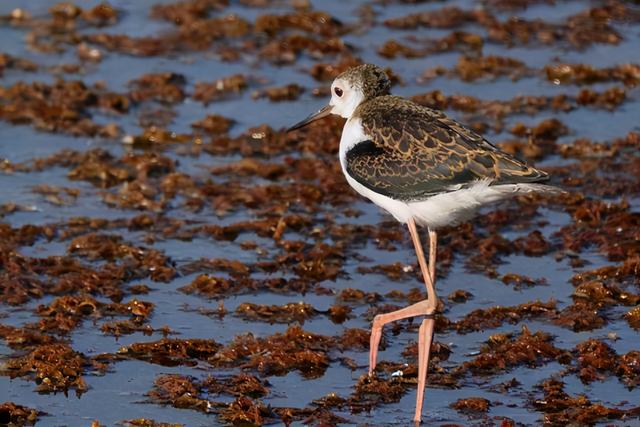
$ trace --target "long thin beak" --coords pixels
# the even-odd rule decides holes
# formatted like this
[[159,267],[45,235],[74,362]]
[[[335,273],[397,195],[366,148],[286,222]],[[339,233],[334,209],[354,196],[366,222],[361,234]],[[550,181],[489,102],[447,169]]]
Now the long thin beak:
[[305,126],[314,121],[327,116],[331,113],[332,106],[328,104],[317,112],[310,115],[306,118],[287,129],[286,132],[290,132],[296,130]]

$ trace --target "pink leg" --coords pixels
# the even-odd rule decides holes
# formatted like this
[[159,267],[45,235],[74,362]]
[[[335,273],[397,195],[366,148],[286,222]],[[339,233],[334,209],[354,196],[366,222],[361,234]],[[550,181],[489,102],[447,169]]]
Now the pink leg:
[[[435,231],[429,230],[429,241],[430,245],[429,258],[429,269],[431,280],[431,282],[435,285],[436,280],[435,273],[436,258],[437,246],[437,234]],[[435,293],[435,287],[434,289],[434,295]]]
[[419,349],[419,361],[417,394],[414,421],[416,425],[421,422],[421,418],[428,368],[428,364],[430,357],[430,349],[432,341],[435,321],[431,318],[423,320],[419,330],[419,339],[418,343]]
[[[436,309],[438,302],[435,287],[435,266],[437,246],[437,232],[429,230],[429,263],[427,264],[414,220],[412,219],[407,223],[411,235],[427,292],[427,299],[400,310],[376,316],[373,321],[370,341],[369,374],[373,374],[377,361],[378,346],[381,338],[383,326],[388,323],[410,317],[421,316],[432,316]],[[424,391],[426,384],[427,372],[435,320],[431,317],[423,320],[419,330],[418,355],[419,370],[416,409],[414,421],[419,424],[420,422],[423,403]]]
[[422,316],[427,316],[433,314],[434,310],[431,309],[431,305],[428,300],[424,300],[415,304],[396,311],[375,316],[372,325],[372,330],[370,340],[370,355],[369,360],[370,364],[369,375],[373,374],[377,361],[377,351],[382,332],[383,325],[399,320],[411,317]]
[[416,226],[415,222],[412,218],[408,224],[409,231],[413,242],[427,292],[427,299],[400,310],[379,315],[374,318],[372,325],[372,330],[370,340],[369,375],[373,374],[376,366],[378,348],[382,333],[382,329],[385,324],[395,321],[411,317],[422,316],[430,316],[436,311],[438,301],[435,290],[435,262],[437,233],[433,231],[429,230],[430,242],[430,256],[429,265],[427,265],[421,243]]

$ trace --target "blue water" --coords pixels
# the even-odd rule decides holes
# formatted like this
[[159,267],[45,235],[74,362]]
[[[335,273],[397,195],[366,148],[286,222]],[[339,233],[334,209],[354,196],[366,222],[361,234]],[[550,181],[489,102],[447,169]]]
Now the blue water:
[[[222,62],[209,52],[186,52],[165,57],[136,57],[103,50],[104,60],[87,68],[85,75],[66,75],[67,79],[80,78],[89,84],[102,80],[113,91],[126,92],[128,83],[146,73],[168,71],[183,74],[187,80],[186,92],[191,94],[196,82],[206,82],[241,72],[259,81],[235,99],[203,105],[190,99],[172,108],[177,114],[168,128],[177,132],[189,132],[191,122],[213,113],[235,119],[232,136],[264,123],[275,129],[286,127],[319,108],[326,100],[311,96],[311,88],[322,86],[306,72],[316,61],[304,56],[294,65],[281,67],[248,59],[233,63]],[[199,377],[234,373],[181,367],[169,368],[138,361],[114,363],[104,376],[87,376],[89,391],[80,397],[36,394],[34,382],[0,376],[0,399],[34,407],[49,414],[38,421],[41,426],[88,425],[94,419],[111,426],[125,419],[142,417],[194,426],[219,424],[216,416],[145,403],[155,377],[170,372]],[[409,5],[368,2],[376,13],[374,25],[344,37],[361,59],[390,67],[405,81],[395,92],[407,96],[437,89],[448,95],[466,94],[489,100],[506,100],[518,95],[576,94],[578,87],[554,85],[545,79],[543,71],[515,82],[507,78],[469,83],[445,76],[423,83],[418,79],[427,69],[437,66],[452,67],[458,62],[458,53],[447,53],[416,59],[385,59],[376,50],[388,39],[441,37],[448,32],[438,29],[394,30],[381,25],[385,19],[446,6],[481,7],[481,1],[451,0],[443,2]],[[76,216],[113,219],[133,217],[141,212],[108,207],[101,199],[101,190],[85,182],[67,179],[67,168],[52,168],[39,172],[0,175],[0,204],[13,202],[30,208],[0,219],[14,227],[60,222]],[[447,316],[454,322],[475,309],[555,298],[560,308],[570,304],[573,287],[569,280],[578,270],[550,255],[538,258],[516,255],[507,257],[497,271],[547,279],[546,285],[520,289],[466,270],[463,256],[457,256],[449,274],[437,284],[441,296],[463,287],[475,296],[464,304],[448,305]],[[427,388],[424,419],[426,424],[447,423],[474,424],[481,423],[451,409],[449,405],[462,397],[481,396],[495,402],[487,416],[506,416],[526,425],[541,423],[541,414],[525,408],[534,385],[566,368],[553,363],[535,369],[521,368],[489,378],[465,378],[456,390]],[[287,325],[244,321],[230,315],[222,318],[200,314],[199,309],[216,310],[219,302],[177,291],[197,275],[192,273],[166,284],[145,281],[152,293],[139,297],[157,305],[149,323],[154,329],[168,325],[183,338],[212,338],[223,344],[249,331],[260,337],[286,330]],[[487,43],[484,53],[517,58],[536,70],[551,62],[579,62],[605,67],[640,59],[640,33],[637,26],[616,24],[626,39],[618,45],[595,45],[580,52],[565,46],[506,47]],[[354,359],[360,368],[353,373],[335,359],[323,377],[308,381],[295,372],[270,379],[270,393],[262,402],[274,406],[302,407],[332,391],[346,398],[367,367],[367,352],[351,351],[344,355]],[[530,125],[550,117],[558,117],[571,131],[565,142],[581,137],[607,141],[639,129],[640,106],[637,90],[629,92],[629,99],[613,112],[583,107],[563,114],[545,112],[536,116],[507,117],[505,130],[520,121]],[[17,163],[52,154],[64,148],[79,150],[103,148],[118,156],[128,150],[118,141],[39,132],[30,127],[0,122],[0,157]],[[413,265],[415,257],[407,237],[394,251],[378,250],[371,241],[359,253],[372,261],[346,260],[342,277],[322,285],[338,292],[349,287],[385,294],[394,289],[409,290],[420,282],[394,282],[381,275],[362,275],[356,271],[358,266],[400,262]],[[159,249],[180,266],[203,257],[237,259],[247,263],[259,260],[261,256],[238,246],[244,240],[255,240],[267,247],[274,243],[250,234],[230,243],[201,238],[188,242],[170,239],[157,241],[152,247]],[[0,79],[0,85],[8,86],[18,81],[54,81],[47,67],[76,61],[73,47],[58,55],[37,53],[27,47],[24,28],[0,25],[0,51],[32,60],[43,66],[32,74],[8,69]],[[592,332],[574,333],[545,321],[530,322],[529,329],[551,332],[556,346],[568,349],[590,337],[607,339],[608,332],[616,332],[618,341],[608,343],[621,354],[637,347],[637,332],[632,331],[624,320],[615,320]],[[100,31],[146,37],[168,31],[172,25],[148,18],[152,0],[115,0],[110,3],[122,12],[118,24]],[[98,331],[103,318],[95,324],[87,320],[68,337],[73,348],[88,355],[116,352],[121,346],[160,338],[135,334],[115,339]],[[411,391],[399,403],[380,406],[370,413],[354,414],[338,412],[356,425],[408,425],[412,419],[415,395]],[[453,352],[448,366],[464,362],[495,332],[518,332],[522,325],[506,324],[498,329],[461,335],[454,332],[436,335],[435,340],[449,344]],[[567,378],[569,393],[586,393],[590,399],[612,407],[624,401],[638,402],[637,393],[624,388],[615,378],[586,387],[576,379]],[[258,294],[227,297],[223,303],[230,312],[240,303],[283,304],[302,300],[323,311],[336,302],[334,296]],[[517,13],[522,17],[557,22],[592,5],[587,1],[568,1],[554,5],[540,4]],[[169,148],[163,154],[179,161],[178,172],[209,178],[208,168],[235,160],[206,154],[188,158]],[[363,315],[369,306],[354,306],[353,319],[336,326],[325,316],[318,316],[304,323],[305,330],[326,335],[338,335],[346,328],[369,328]],[[297,102],[273,103],[265,99],[253,100],[252,92],[261,87],[285,85],[294,81],[308,89]],[[348,24],[359,23],[358,10],[365,2],[350,0],[312,0],[313,9],[326,11]],[[32,191],[33,186],[44,183],[81,189],[81,196],[71,206],[54,206]],[[251,218],[254,213],[241,211],[219,219],[208,208],[199,213],[175,209],[167,215],[203,223],[231,223]],[[15,308],[0,305],[0,323],[19,325],[38,320],[31,311],[39,304],[51,301],[50,297]],[[0,16],[20,7],[41,18],[55,0],[3,0],[0,4]],[[388,335],[389,346],[380,355],[381,360],[400,361],[402,349],[416,337],[405,329],[398,336]],[[21,248],[23,255],[42,257],[64,254],[69,242],[54,241]],[[361,200],[354,205],[363,215],[343,220],[373,225],[389,218],[372,205]],[[135,111],[122,117],[96,115],[97,122],[117,122],[127,134],[141,133]],[[233,1],[228,10],[250,20],[263,13],[290,11],[285,2],[272,10],[249,8]],[[542,230],[547,238],[569,221],[565,213],[541,210],[550,224]],[[489,392],[490,386],[515,377],[522,383],[521,389],[507,396]],[[120,229],[116,231],[133,244],[146,245],[144,234]],[[591,261],[590,269],[609,262],[590,249],[581,255]],[[15,353],[0,342],[0,357],[5,358]],[[506,235],[510,240],[528,234],[527,230]],[[498,142],[511,136],[487,134]],[[92,0],[81,3],[86,9],[100,2]],[[451,115],[464,121],[464,114],[451,110]],[[321,213],[333,212],[333,206],[321,206]],[[545,164],[558,164],[560,159],[550,159]],[[290,239],[307,237],[291,233]],[[631,200],[637,212],[638,198]]]

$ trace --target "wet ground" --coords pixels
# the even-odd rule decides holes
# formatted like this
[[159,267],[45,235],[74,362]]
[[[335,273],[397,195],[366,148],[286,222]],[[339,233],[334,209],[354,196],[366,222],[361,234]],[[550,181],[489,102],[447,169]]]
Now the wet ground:
[[409,425],[415,401],[417,320],[386,328],[376,377],[367,378],[368,327],[373,316],[421,300],[423,289],[407,231],[347,187],[336,160],[341,119],[330,119],[289,135],[283,129],[325,104],[331,79],[351,65],[370,61],[386,68],[395,81],[394,92],[445,112],[478,130],[505,149],[544,168],[568,194],[547,199],[522,197],[485,210],[474,222],[441,231],[437,286],[443,305],[437,323],[423,419],[427,425],[640,424],[639,278],[640,254],[640,7],[631,1],[462,0],[458,1],[230,1],[222,0],[82,2],[81,6],[44,0],[4,0],[0,5],[0,355],[0,423],[51,425],[226,425],[230,424]]

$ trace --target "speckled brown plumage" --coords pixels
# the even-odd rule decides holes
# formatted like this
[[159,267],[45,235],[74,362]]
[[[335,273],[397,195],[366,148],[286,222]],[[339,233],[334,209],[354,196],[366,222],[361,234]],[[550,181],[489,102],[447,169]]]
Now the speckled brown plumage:
[[363,64],[358,66],[350,68],[338,76],[337,79],[342,79],[350,83],[352,86],[360,89],[364,95],[364,99],[371,99],[380,96],[390,94],[391,83],[386,73],[380,67],[370,64]]
[[352,120],[360,119],[364,133],[371,138],[354,146],[347,154],[347,173],[364,186],[380,194],[402,201],[420,201],[439,193],[457,190],[480,180],[490,180],[492,184],[508,184],[544,182],[548,179],[548,175],[501,151],[478,134],[447,117],[441,112],[421,106],[401,97],[391,96],[374,96],[361,103],[355,111]]

